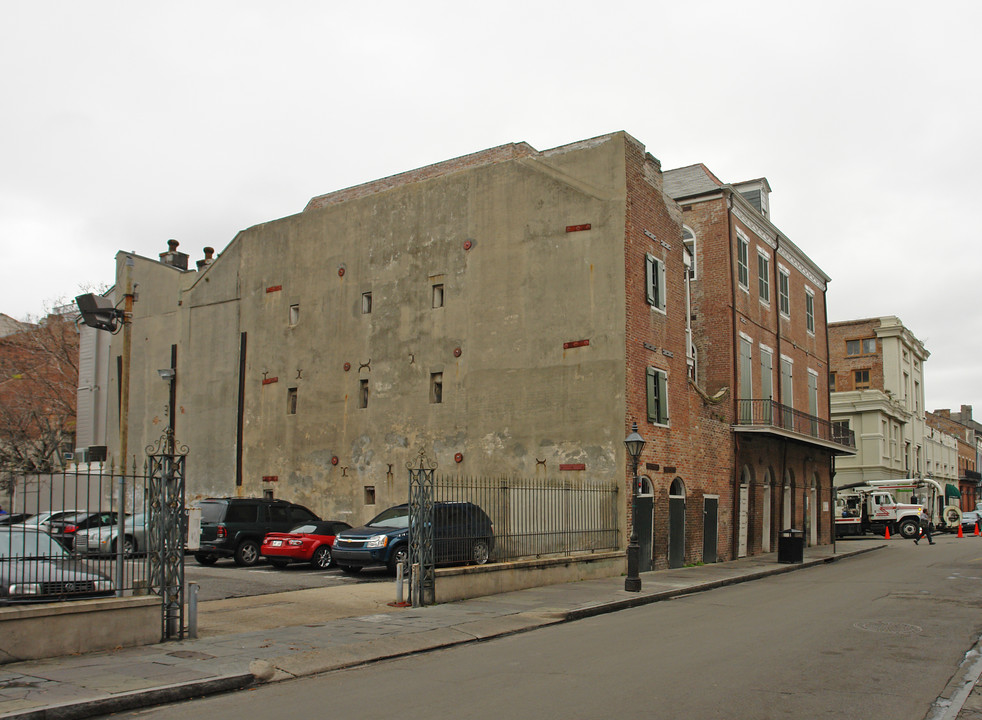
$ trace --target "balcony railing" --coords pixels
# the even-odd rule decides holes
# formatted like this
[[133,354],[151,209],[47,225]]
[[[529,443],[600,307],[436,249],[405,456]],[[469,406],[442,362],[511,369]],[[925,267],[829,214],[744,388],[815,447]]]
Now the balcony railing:
[[855,435],[853,431],[842,426],[803,412],[768,399],[742,399],[738,401],[738,413],[737,424],[741,426],[768,427],[811,438],[855,450]]

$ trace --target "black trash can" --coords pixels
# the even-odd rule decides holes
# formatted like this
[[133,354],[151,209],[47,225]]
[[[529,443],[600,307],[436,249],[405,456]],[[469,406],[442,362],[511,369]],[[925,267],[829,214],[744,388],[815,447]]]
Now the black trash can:
[[778,562],[785,563],[803,563],[804,533],[802,530],[794,529],[788,529],[780,532],[778,540]]

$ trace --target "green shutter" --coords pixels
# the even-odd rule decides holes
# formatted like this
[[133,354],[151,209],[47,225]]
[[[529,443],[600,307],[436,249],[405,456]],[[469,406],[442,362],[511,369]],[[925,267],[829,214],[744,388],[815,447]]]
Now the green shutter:
[[658,422],[657,417],[657,397],[656,372],[652,367],[647,367],[647,413],[649,422]]
[[668,424],[669,420],[668,409],[667,374],[659,371],[657,379],[658,383],[659,413],[660,418],[659,423]]
[[655,305],[655,292],[654,288],[655,284],[655,259],[651,254],[646,254],[645,262],[646,276],[646,298],[649,305]]

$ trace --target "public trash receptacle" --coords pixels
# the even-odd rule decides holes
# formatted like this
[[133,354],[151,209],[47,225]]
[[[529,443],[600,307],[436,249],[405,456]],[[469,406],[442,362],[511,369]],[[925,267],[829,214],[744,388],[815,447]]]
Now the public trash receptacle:
[[785,563],[803,563],[804,531],[796,529],[788,529],[781,532],[778,541],[778,562]]

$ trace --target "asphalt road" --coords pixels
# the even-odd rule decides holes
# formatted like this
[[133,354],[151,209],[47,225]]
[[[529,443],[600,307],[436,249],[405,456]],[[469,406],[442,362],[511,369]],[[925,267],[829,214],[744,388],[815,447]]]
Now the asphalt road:
[[362,717],[366,707],[407,719],[436,717],[568,719],[573,718],[835,718],[921,720],[982,632],[982,543],[942,536],[934,547],[895,540],[885,549],[850,560],[491,641],[260,688],[116,717],[233,719],[282,717],[287,707],[291,716],[320,716],[325,708],[338,717]]

